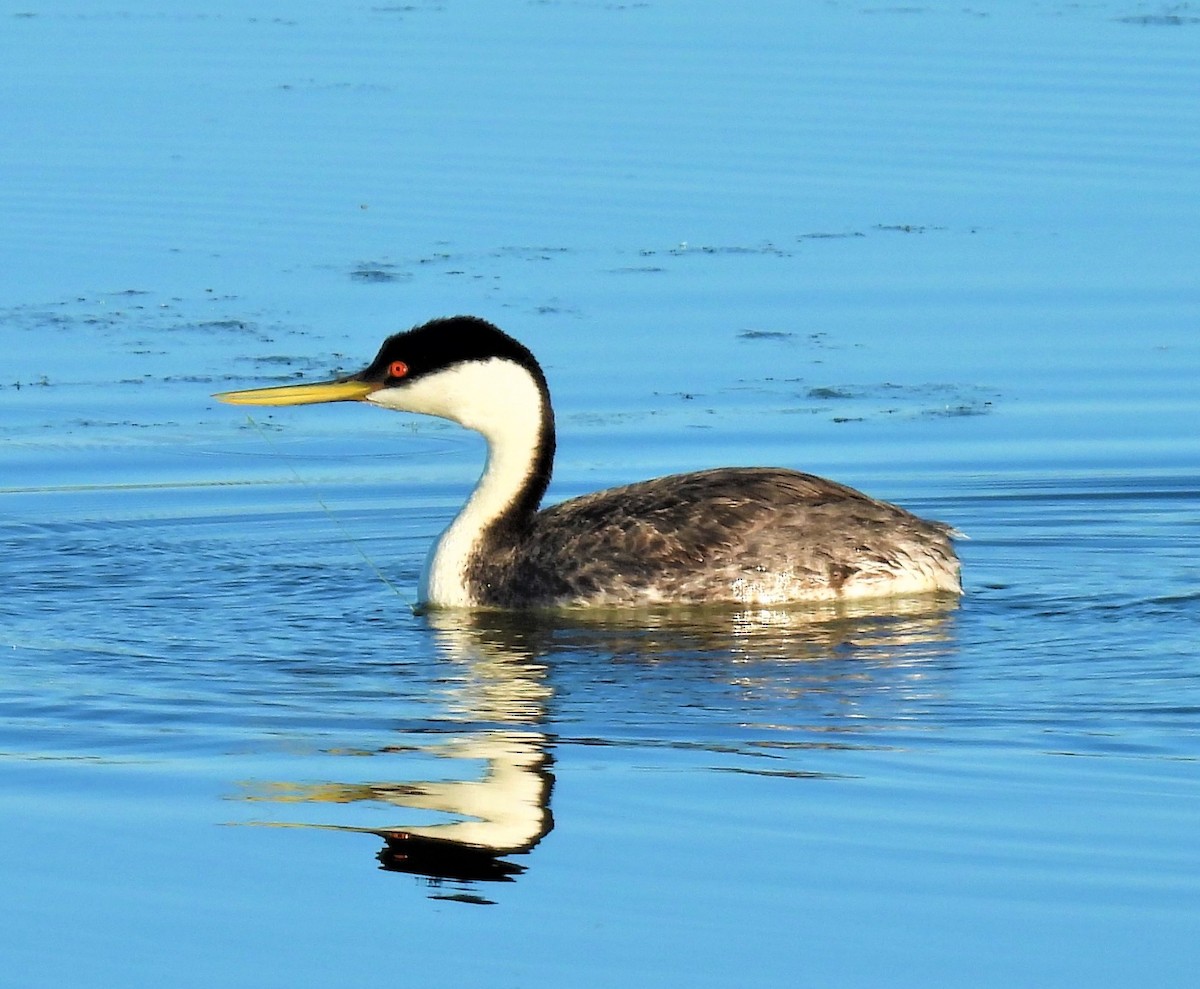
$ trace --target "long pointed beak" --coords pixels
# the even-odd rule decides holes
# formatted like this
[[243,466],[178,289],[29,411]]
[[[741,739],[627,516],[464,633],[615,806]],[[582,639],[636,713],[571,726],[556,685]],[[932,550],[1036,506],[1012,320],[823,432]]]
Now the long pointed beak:
[[378,385],[351,379],[344,379],[324,382],[280,386],[218,393],[212,397],[226,403],[237,405],[282,406],[348,401],[359,401],[378,389]]

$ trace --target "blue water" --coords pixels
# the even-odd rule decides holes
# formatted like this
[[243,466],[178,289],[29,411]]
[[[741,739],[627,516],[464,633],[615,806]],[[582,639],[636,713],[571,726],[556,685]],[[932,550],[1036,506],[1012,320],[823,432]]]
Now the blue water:
[[[1196,169],[1200,24],[1187,5],[1010,3],[995,7],[679,4],[169,5],[145,2],[0,11],[7,137],[0,150],[0,638],[0,858],[5,984],[86,986],[1191,985],[1200,957],[1200,629],[1200,365]],[[560,450],[551,499],[671,471],[734,463],[780,464],[829,475],[959,527],[967,595],[958,608],[905,607],[888,614],[652,613],[537,620],[416,616],[410,606],[426,550],[478,475],[482,442],[451,426],[353,406],[243,411],[214,404],[214,390],[326,376],[363,365],[386,333],[454,311],[492,318],[543,359],[558,408]],[[493,854],[450,855],[460,841]]]

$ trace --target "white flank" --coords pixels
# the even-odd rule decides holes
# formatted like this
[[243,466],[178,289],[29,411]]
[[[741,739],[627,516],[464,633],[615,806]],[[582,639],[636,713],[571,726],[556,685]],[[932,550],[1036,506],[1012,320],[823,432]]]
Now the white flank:
[[367,400],[386,408],[447,418],[482,434],[488,442],[488,456],[480,482],[463,508],[435,543],[426,562],[419,593],[422,604],[465,608],[477,604],[466,579],[467,566],[484,529],[509,507],[533,469],[542,411],[542,392],[528,371],[511,361],[495,358],[484,361],[466,362],[420,378],[407,385],[380,389],[369,396]]

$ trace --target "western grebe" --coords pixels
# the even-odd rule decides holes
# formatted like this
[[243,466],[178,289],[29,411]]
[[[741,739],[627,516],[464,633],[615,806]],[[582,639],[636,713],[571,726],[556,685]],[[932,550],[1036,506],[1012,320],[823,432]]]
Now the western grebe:
[[434,321],[388,338],[365,371],[332,381],[220,393],[214,397],[231,404],[275,406],[361,400],[387,408],[447,418],[484,435],[488,448],[486,466],[472,495],[430,551],[421,583],[420,602],[428,606],[512,608],[724,603],[759,605],[889,597],[934,592],[961,593],[958,561],[950,541],[955,530],[826,479],[781,468],[723,468],[668,476],[582,496],[538,511],[550,479],[555,449],[554,417],[545,375],[530,351],[487,321],[463,315]]

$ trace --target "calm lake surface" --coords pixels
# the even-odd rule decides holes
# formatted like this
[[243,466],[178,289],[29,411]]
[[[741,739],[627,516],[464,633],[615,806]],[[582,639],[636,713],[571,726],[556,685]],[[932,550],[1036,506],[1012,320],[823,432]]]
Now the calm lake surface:
[[[6,986],[1192,986],[1200,960],[1200,175],[1200,11],[1188,3],[928,3],[899,7],[830,3],[240,3],[7,4],[0,16],[6,135],[0,153],[0,846]],[[458,311],[488,317],[527,343],[545,364],[560,418],[553,500],[652,475],[726,464],[778,464],[828,475],[960,528],[966,595],[958,608],[911,604],[882,615],[770,611],[523,618],[418,616],[410,609],[425,552],[479,474],[483,442],[450,425],[348,405],[250,412],[217,405],[211,392],[357,370],[389,332]]]

